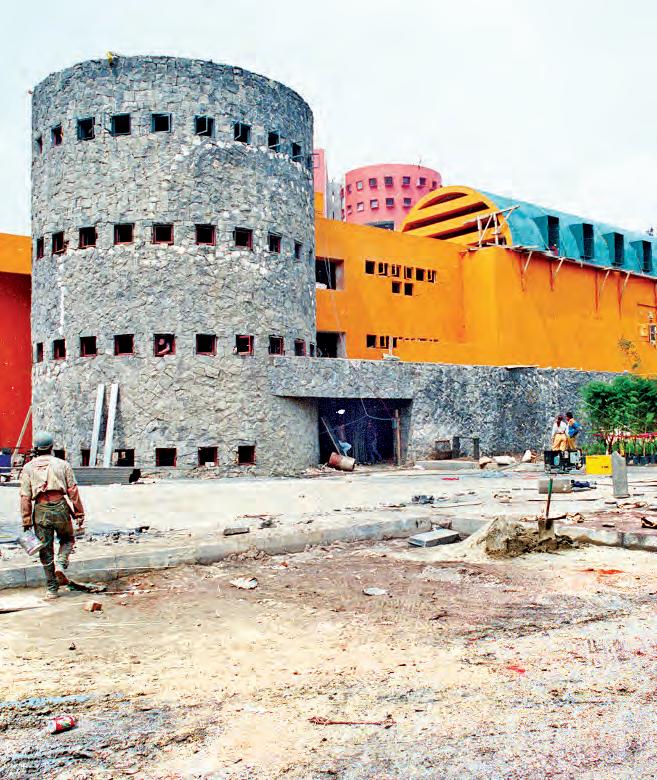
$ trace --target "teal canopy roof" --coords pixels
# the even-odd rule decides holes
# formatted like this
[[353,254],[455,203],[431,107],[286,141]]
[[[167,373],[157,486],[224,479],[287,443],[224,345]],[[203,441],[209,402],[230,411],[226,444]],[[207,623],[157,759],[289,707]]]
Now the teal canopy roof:
[[657,276],[657,238],[645,233],[627,230],[611,225],[491,193],[484,192],[496,205],[499,210],[516,207],[507,218],[511,232],[513,245],[532,248],[603,267],[610,267]]

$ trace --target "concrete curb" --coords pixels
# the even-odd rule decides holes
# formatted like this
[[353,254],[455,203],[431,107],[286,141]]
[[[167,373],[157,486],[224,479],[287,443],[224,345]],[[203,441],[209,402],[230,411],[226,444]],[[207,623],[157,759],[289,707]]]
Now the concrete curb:
[[[198,564],[207,565],[221,560],[231,555],[252,551],[261,552],[271,555],[300,552],[307,547],[330,544],[336,541],[374,541],[395,538],[404,538],[433,528],[429,517],[410,516],[401,518],[380,520],[350,526],[345,525],[323,528],[305,528],[300,530],[281,532],[272,531],[224,538],[220,537],[213,541],[180,547],[153,549],[105,556],[72,562],[67,573],[76,581],[108,582],[132,574],[187,564]],[[0,589],[40,586],[44,584],[43,570],[40,564],[33,563],[0,570]]]

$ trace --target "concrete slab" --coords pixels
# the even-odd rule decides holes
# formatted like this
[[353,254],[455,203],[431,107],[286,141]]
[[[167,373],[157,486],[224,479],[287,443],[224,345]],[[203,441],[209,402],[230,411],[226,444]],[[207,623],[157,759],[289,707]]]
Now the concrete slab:
[[408,542],[410,545],[420,547],[431,547],[444,544],[450,544],[460,541],[460,537],[458,532],[442,528],[438,528],[428,532],[419,534],[409,537]]

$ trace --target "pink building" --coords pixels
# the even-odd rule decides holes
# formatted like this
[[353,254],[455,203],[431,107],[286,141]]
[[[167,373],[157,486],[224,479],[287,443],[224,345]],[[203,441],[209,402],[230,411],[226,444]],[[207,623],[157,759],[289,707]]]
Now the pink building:
[[322,198],[323,211],[323,215],[326,216],[326,210],[329,180],[328,179],[328,172],[326,162],[325,149],[314,149],[312,155],[312,161],[314,185],[314,192],[321,194]]
[[346,173],[344,188],[342,192],[342,215],[345,222],[372,225],[389,229],[397,229],[406,216],[411,207],[423,196],[442,185],[441,175],[435,170],[417,165],[403,164],[379,164],[354,169]]

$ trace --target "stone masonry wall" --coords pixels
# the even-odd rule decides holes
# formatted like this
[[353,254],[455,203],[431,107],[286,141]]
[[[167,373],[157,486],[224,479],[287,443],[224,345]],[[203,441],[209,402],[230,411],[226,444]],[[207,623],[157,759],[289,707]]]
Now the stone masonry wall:
[[[78,464],[80,448],[89,447],[97,383],[120,384],[119,413],[113,447],[135,449],[138,466],[153,466],[155,447],[177,447],[179,466],[196,466],[198,446],[219,446],[219,463],[230,468],[239,443],[257,444],[257,472],[281,472],[281,440],[287,440],[290,459],[308,466],[316,457],[316,416],[313,408],[270,396],[267,379],[268,337],[284,336],[288,352],[297,338],[309,346],[315,334],[314,221],[310,155],[312,151],[312,114],[307,104],[286,86],[238,68],[206,62],[164,57],[118,57],[111,66],[106,60],[86,62],[50,76],[35,88],[33,99],[33,239],[44,238],[45,257],[33,260],[32,339],[44,347],[44,360],[33,367],[34,427],[51,429],[73,463]],[[175,354],[155,358],[152,341],[155,333],[176,334]],[[217,335],[217,355],[207,357],[195,354],[196,333]],[[151,243],[153,224],[172,223],[175,239],[171,246]],[[114,356],[114,335],[134,333],[135,355]],[[195,224],[216,226],[216,245],[203,247],[195,242]],[[255,354],[246,358],[233,354],[236,334],[255,337]],[[130,135],[111,135],[111,115],[130,113]],[[134,224],[134,243],[114,244],[114,224]],[[95,226],[98,240],[94,248],[79,249],[78,230]],[[211,138],[195,135],[196,116],[209,116],[215,121]],[[170,113],[171,132],[152,132],[152,113]],[[80,337],[96,336],[98,357],[80,357]],[[234,228],[253,230],[253,248],[235,247]],[[94,117],[94,139],[77,138],[78,119]],[[51,252],[52,233],[64,231],[68,248],[60,255]],[[234,122],[251,126],[250,144],[234,139]],[[66,339],[66,360],[53,360],[53,340]],[[280,252],[268,250],[268,233],[281,236]],[[52,128],[62,124],[62,145],[52,145]],[[280,134],[280,150],[269,149],[270,131]],[[298,144],[299,161],[292,159],[293,144]]]
[[[552,423],[557,413],[577,409],[580,386],[592,380],[611,379],[615,374],[561,369],[510,369],[499,367],[334,359],[318,359],[301,363],[277,357],[269,370],[270,390],[280,397],[313,398],[378,398],[412,400],[407,455],[409,461],[430,457],[436,439],[473,435],[480,436],[482,451],[488,453],[519,452],[527,448],[540,449],[547,446]],[[463,440],[462,449],[467,452],[472,443]]]

